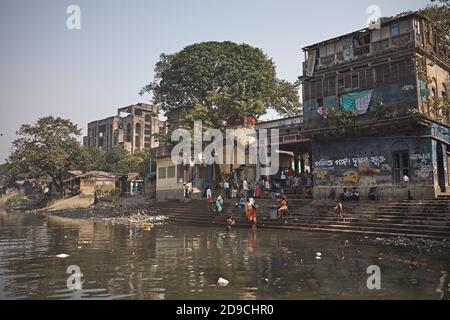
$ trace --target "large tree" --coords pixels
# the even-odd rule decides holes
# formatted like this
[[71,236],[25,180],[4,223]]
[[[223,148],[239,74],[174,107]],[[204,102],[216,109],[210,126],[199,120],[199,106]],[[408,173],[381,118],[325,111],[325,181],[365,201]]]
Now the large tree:
[[182,126],[191,128],[194,120],[202,120],[205,126],[221,128],[226,127],[226,120],[233,115],[258,117],[265,114],[270,107],[280,113],[290,115],[298,114],[301,109],[296,85],[277,79],[274,63],[260,49],[254,48],[246,44],[238,44],[230,42],[205,42],[188,46],[181,51],[172,55],[162,54],[155,68],[155,78],[153,82],[142,89],[140,94],[151,93],[155,104],[165,111],[170,120],[174,120]]
[[13,151],[9,157],[8,161],[13,172],[20,178],[27,179],[50,178],[57,189],[61,192],[63,185],[63,179],[66,177],[69,170],[84,168],[86,165],[85,153],[78,140],[81,130],[69,120],[49,116],[39,119],[35,125],[23,124],[17,133],[17,138],[13,143]]

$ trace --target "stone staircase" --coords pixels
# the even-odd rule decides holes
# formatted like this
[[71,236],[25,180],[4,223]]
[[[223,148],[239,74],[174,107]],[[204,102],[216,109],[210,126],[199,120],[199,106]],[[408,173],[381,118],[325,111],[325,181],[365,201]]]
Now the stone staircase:
[[[384,237],[394,237],[399,236],[429,238],[437,239],[450,238],[450,196],[443,196],[433,200],[417,201],[406,201],[395,203],[365,202],[344,202],[344,210],[345,222],[337,222],[333,208],[336,202],[316,202],[310,199],[293,199],[289,201],[290,214],[283,219],[270,220],[270,207],[276,203],[272,200],[267,198],[256,200],[260,207],[258,211],[258,228],[267,228],[283,230],[293,230],[309,232],[320,232],[362,235]],[[171,223],[204,226],[215,226],[225,229],[227,216],[232,215],[236,220],[236,228],[249,228],[250,226],[244,214],[234,207],[234,202],[226,201],[223,214],[219,215],[208,212],[206,200],[194,200],[185,202],[181,201],[155,203],[152,207],[159,213],[169,216]]]

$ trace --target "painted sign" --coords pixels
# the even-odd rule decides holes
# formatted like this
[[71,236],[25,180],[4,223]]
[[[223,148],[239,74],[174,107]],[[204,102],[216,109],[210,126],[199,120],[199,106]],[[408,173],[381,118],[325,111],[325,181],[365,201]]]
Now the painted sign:
[[315,168],[338,167],[345,167],[352,166],[358,168],[362,164],[371,164],[376,167],[380,167],[384,163],[386,162],[386,158],[383,156],[374,156],[370,157],[350,158],[346,158],[335,160],[327,160],[323,159],[315,162]]

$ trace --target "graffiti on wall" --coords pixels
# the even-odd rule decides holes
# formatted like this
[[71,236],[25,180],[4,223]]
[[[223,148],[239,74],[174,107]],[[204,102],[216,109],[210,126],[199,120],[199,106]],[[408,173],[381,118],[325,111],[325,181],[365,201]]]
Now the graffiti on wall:
[[319,185],[336,185],[371,186],[388,181],[391,177],[391,167],[386,158],[387,157],[381,156],[357,157],[350,157],[334,160],[322,159],[314,163],[315,167],[315,176],[316,180]]
[[374,156],[370,157],[349,158],[345,158],[336,160],[327,160],[323,159],[315,162],[315,168],[338,167],[345,167],[352,166],[355,168],[357,168],[364,164],[369,165],[371,164],[376,167],[380,167],[384,163],[386,162],[386,158],[383,156]]
[[427,180],[431,178],[433,174],[432,158],[430,153],[418,153],[416,154],[412,154],[410,158],[413,162],[414,172],[417,178],[421,179],[422,180]]

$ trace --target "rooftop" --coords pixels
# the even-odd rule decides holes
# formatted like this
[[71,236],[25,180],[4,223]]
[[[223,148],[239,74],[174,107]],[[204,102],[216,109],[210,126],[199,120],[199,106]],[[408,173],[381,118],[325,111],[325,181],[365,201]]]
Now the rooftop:
[[[371,28],[364,28],[353,32],[336,37],[305,47],[301,50],[305,51],[309,51],[316,48],[320,47],[324,45],[333,43],[342,39],[357,35],[371,31]],[[381,27],[384,27],[393,23],[396,22],[414,17],[418,17],[424,19],[429,20],[428,18],[421,14],[417,12],[411,12],[409,13],[403,14],[390,18],[381,18]]]

